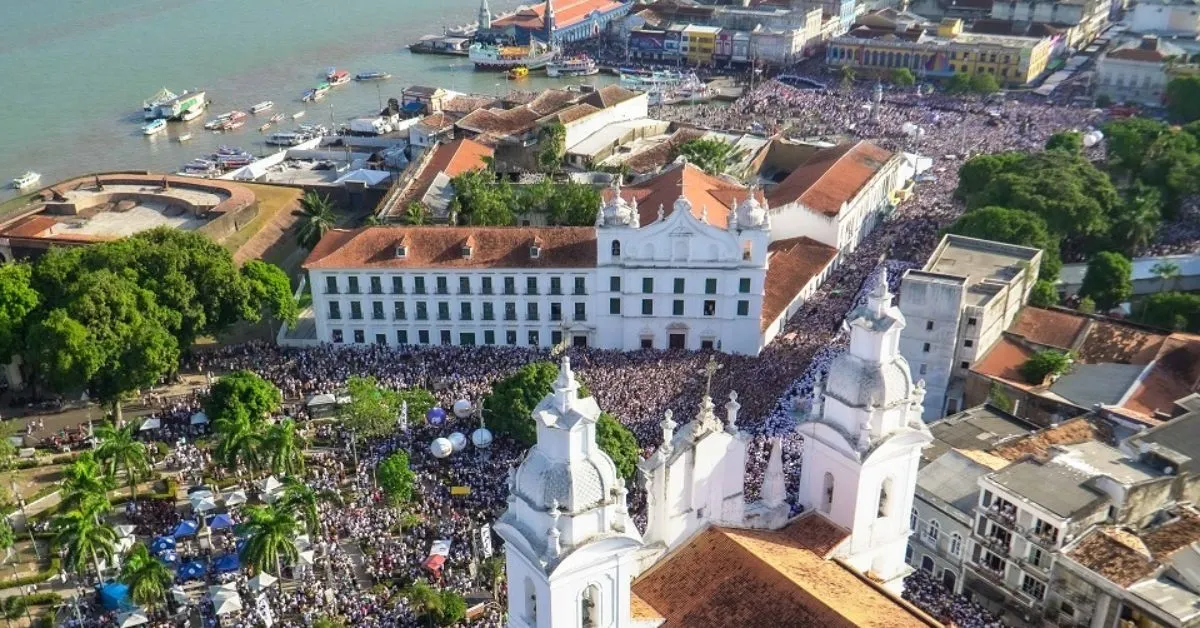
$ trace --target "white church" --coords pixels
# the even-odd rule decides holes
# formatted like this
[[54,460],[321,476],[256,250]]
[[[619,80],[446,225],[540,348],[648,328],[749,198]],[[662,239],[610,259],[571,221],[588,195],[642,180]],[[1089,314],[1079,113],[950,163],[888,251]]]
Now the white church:
[[578,628],[770,626],[941,626],[938,622],[898,597],[902,578],[908,571],[904,560],[920,450],[933,440],[920,417],[924,386],[915,383],[897,345],[905,321],[882,280],[865,304],[849,313],[851,350],[836,360],[811,414],[798,425],[805,441],[798,516],[790,516],[780,441],[774,441],[759,501],[747,502],[745,491],[747,449],[752,437],[737,427],[738,397],[732,392],[721,416],[706,391],[695,418],[680,428],[669,411],[661,423],[664,444],[638,467],[648,498],[648,524],[640,534],[627,507],[627,488],[611,460],[596,444],[595,425],[601,410],[594,398],[582,398],[568,358],[564,357],[553,390],[534,410],[538,440],[516,470],[510,471],[508,507],[494,527],[505,541],[510,628]]

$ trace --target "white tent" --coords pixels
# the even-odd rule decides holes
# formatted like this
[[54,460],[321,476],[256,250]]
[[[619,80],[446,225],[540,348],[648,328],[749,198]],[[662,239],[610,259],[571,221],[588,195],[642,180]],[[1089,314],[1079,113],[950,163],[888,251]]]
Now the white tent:
[[182,587],[176,586],[172,586],[169,592],[172,598],[177,604],[184,605],[189,604],[190,600],[186,591]]
[[224,584],[212,586],[209,587],[209,595],[210,599],[215,600],[222,597],[227,597],[231,595],[238,595],[236,583],[229,582]]
[[140,428],[140,431],[146,431],[161,428],[161,420],[157,418],[150,418],[143,422]]
[[214,499],[210,497],[207,497],[200,500],[192,502],[192,506],[195,511],[202,513],[216,510],[218,506]]
[[310,566],[314,564],[315,556],[314,552],[311,549],[306,551],[302,551],[298,553],[299,562],[301,565],[305,565]]
[[215,608],[215,614],[219,616],[242,610],[243,606],[242,601],[239,595],[235,593],[230,596],[218,598],[213,600],[213,604]]
[[248,581],[247,585],[251,591],[257,592],[274,585],[279,579],[265,572],[261,572],[257,575]]
[[238,490],[229,494],[225,499],[225,505],[230,506],[244,504],[248,502],[248,496],[244,490]]
[[269,494],[277,491],[283,487],[283,484],[276,478],[272,475],[263,480],[259,485],[261,490],[265,493]]
[[298,551],[304,551],[310,549],[312,544],[309,536],[306,534],[304,535],[300,535],[295,538],[294,543]]
[[194,414],[190,417],[190,424],[194,425],[201,424],[207,424],[209,420],[206,413],[201,411]]
[[310,407],[321,405],[335,404],[337,401],[336,397],[332,394],[325,393],[327,394],[318,394],[310,398],[307,404]]
[[148,623],[148,618],[144,611],[140,609],[135,609],[128,612],[119,614],[117,618],[117,625],[121,628],[129,628]]
[[136,526],[132,525],[122,524],[113,527],[119,538],[132,537],[136,530]]

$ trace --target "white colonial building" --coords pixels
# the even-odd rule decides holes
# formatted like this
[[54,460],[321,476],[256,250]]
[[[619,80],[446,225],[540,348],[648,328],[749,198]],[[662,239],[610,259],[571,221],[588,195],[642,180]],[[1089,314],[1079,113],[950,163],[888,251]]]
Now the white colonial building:
[[1172,77],[1168,72],[1168,65],[1171,59],[1186,60],[1188,55],[1183,49],[1169,42],[1161,41],[1158,36],[1146,35],[1139,41],[1124,45],[1101,55],[1097,64],[1096,95],[1107,95],[1112,101],[1120,103],[1133,102],[1158,108],[1165,104],[1167,85]]
[[882,276],[864,304],[849,313],[846,319],[851,331],[850,350],[834,360],[825,383],[814,392],[815,407],[798,429],[805,439],[799,501],[807,509],[816,510],[851,532],[848,540],[839,552],[856,569],[896,588],[908,570],[905,559],[921,449],[933,440],[921,417],[924,392],[923,380],[914,386],[908,363],[899,353],[899,340],[905,321]]

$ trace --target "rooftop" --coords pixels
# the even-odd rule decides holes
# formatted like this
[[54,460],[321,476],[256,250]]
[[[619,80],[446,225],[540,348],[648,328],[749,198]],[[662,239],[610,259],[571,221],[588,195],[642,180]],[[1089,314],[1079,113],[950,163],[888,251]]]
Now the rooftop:
[[716,527],[707,528],[653,566],[633,583],[634,594],[665,619],[664,628],[726,628],[730,626],[807,626],[896,628],[939,625],[935,620],[828,557],[831,551],[849,535],[818,514],[807,514],[778,531],[735,530]]
[[428,159],[420,159],[413,162],[411,167],[417,170],[410,179],[403,179],[396,184],[405,186],[397,195],[389,198],[390,204],[379,213],[383,216],[393,217],[402,215],[411,202],[424,201],[433,188],[446,188],[435,184],[441,179],[448,179],[472,170],[480,170],[488,167],[484,159],[494,156],[493,149],[465,137],[450,142],[436,145]]
[[1148,429],[1130,437],[1124,442],[1123,446],[1137,453],[1154,451],[1169,452],[1175,457],[1181,455],[1188,459],[1177,462],[1181,471],[1194,471],[1200,463],[1200,411],[1191,411],[1162,424]]
[[1160,473],[1130,458],[1119,450],[1106,444],[1095,441],[1087,441],[1061,447],[1060,452],[1054,458],[1055,463],[1065,465],[1083,473],[1106,476],[1123,485],[1132,485],[1162,477]]
[[[666,216],[670,215],[675,201],[682,195],[691,203],[693,215],[700,219],[706,212],[708,224],[724,227],[730,212],[738,202],[747,198],[750,190],[740,184],[710,175],[689,163],[676,163],[660,173],[637,184],[621,188],[622,197],[631,202],[637,200],[640,224],[646,225],[656,221],[660,207]],[[610,192],[605,189],[604,195],[607,202]]]
[[930,446],[922,451],[922,457],[925,462],[933,461],[952,449],[979,450],[989,450],[999,444],[1033,432],[1037,427],[989,405],[980,405],[941,419],[929,424],[929,428],[934,439]]
[[[407,269],[428,268],[451,269],[487,268],[584,268],[596,266],[595,228],[588,227],[505,227],[378,226],[327,232],[303,264],[306,269]],[[463,247],[470,238],[472,244],[470,257],[463,256]],[[538,256],[534,259],[531,248],[535,243],[540,247]],[[404,257],[398,257],[396,248],[404,245]]]
[[920,469],[917,484],[918,490],[947,504],[961,513],[964,521],[969,517],[978,500],[978,479],[993,471],[993,468],[957,450],[951,450],[940,455]]
[[1103,435],[1093,423],[1082,417],[1077,417],[1046,428],[1000,443],[992,449],[991,453],[1007,460],[1016,460],[1025,456],[1043,456],[1049,453],[1052,447],[1060,445],[1067,445],[1103,439]]
[[1044,462],[1037,459],[1029,459],[1016,462],[1003,469],[988,476],[996,484],[1061,518],[1068,519],[1103,498],[1102,494],[1085,486],[1093,476],[1069,465],[1059,463],[1055,460]]
[[762,308],[761,325],[764,330],[781,315],[809,281],[837,257],[838,251],[834,248],[806,237],[799,237],[774,241],[768,247],[768,269],[765,281],[765,291]]
[[768,198],[772,207],[777,208],[785,204],[799,202],[808,208],[831,217],[837,216],[843,205],[851,200],[892,157],[892,153],[869,142],[860,140],[817,151],[776,186],[769,191]]
[[[554,24],[557,30],[566,28],[584,19],[593,12],[607,13],[621,7],[622,3],[615,0],[555,0],[553,4],[554,12]],[[522,8],[511,15],[493,20],[492,25],[496,30],[511,27],[517,27],[529,30],[536,30],[545,28],[543,18],[546,8],[545,2]]]
[[1041,253],[1039,249],[989,241],[952,234],[947,234],[922,269],[926,272],[965,278],[968,297],[974,305],[981,305],[990,300],[992,292],[971,289],[984,282],[1007,284],[1022,273],[1025,267],[1033,263]]
[[1064,550],[1067,557],[1121,587],[1142,594],[1150,602],[1176,614],[1182,611],[1187,615],[1187,606],[1192,606],[1194,615],[1200,596],[1185,589],[1182,593],[1190,602],[1185,605],[1172,604],[1179,599],[1180,592],[1171,590],[1172,582],[1163,578],[1151,579],[1165,562],[1169,562],[1179,552],[1200,541],[1200,514],[1190,507],[1180,507],[1167,513],[1169,517],[1166,521],[1140,531],[1132,531],[1124,527],[1108,526],[1094,528]]

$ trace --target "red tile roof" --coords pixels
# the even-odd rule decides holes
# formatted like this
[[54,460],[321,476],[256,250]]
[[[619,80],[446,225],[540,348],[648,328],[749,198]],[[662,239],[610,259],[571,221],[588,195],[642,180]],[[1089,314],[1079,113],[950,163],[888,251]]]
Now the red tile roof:
[[[614,0],[554,0],[553,5],[554,9],[555,27],[561,29],[568,27],[582,20],[594,11],[606,13],[621,7],[621,3]],[[493,28],[519,27],[529,30],[544,29],[543,16],[545,12],[546,3],[541,3],[521,10],[510,16],[492,21]]]
[[1036,352],[1006,337],[1002,336],[981,360],[976,361],[971,367],[971,371],[990,378],[1003,380],[1008,384],[1023,390],[1028,390],[1032,387],[1024,378],[1020,371],[1020,367]]
[[739,530],[709,527],[652,567],[633,584],[634,594],[665,619],[662,628],[726,628],[732,626],[804,626],[890,628],[940,626],[936,621],[827,557],[831,550],[849,535],[820,515],[808,514],[778,531]]
[[560,110],[542,119],[547,121],[553,119],[564,125],[577,121],[601,110],[601,109],[586,103],[579,103]]
[[454,177],[469,171],[485,169],[487,165],[483,158],[494,156],[494,149],[467,138],[460,138],[451,142],[439,144],[432,148],[433,152],[423,166],[417,165],[421,169],[397,198],[396,202],[383,211],[387,215],[399,214],[412,202],[422,200],[438,175],[443,173],[448,177]]
[[[593,268],[596,263],[595,229],[591,227],[467,227],[413,226],[401,227],[379,226],[347,230],[335,230],[326,234],[305,261],[304,268],[317,269],[494,268]],[[463,258],[462,246],[470,238],[475,238],[470,258]],[[537,259],[532,258],[530,248],[536,237],[542,249]],[[396,247],[403,239],[406,246],[404,259],[396,257]]]
[[639,95],[639,92],[624,88],[619,85],[608,85],[594,91],[586,96],[582,101],[602,109],[614,106]]
[[[708,224],[724,227],[727,223],[727,217],[736,204],[747,197],[750,191],[744,186],[709,175],[690,163],[680,163],[673,166],[639,184],[622,188],[622,197],[629,201],[637,200],[640,222],[643,226],[655,221],[661,205],[665,216],[672,214],[674,202],[682,195],[691,202],[693,215],[700,219],[706,207]],[[606,189],[604,199],[609,200],[610,194]]]
[[1144,548],[1135,535],[1115,529],[1096,529],[1087,535],[1077,544],[1066,553],[1069,557],[1090,570],[1124,588],[1129,586],[1152,574],[1158,566],[1150,556],[1138,550]]
[[1149,373],[1135,385],[1133,391],[1122,405],[1126,409],[1147,418],[1153,418],[1156,412],[1170,413],[1175,401],[1193,392],[1200,392],[1200,336],[1177,333],[1168,337],[1155,357],[1155,362]]
[[846,143],[817,152],[770,191],[768,197],[772,207],[798,202],[813,210],[832,217],[838,215],[842,206],[856,195],[892,157],[892,153],[869,142],[861,141]]
[[1084,316],[1058,310],[1050,310],[1033,307],[1024,307],[1009,328],[1009,332],[1023,337],[1033,343],[1067,350],[1072,346],[1078,333],[1082,330],[1087,320]]
[[768,269],[765,281],[765,291],[762,307],[761,328],[765,329],[779,317],[807,284],[837,257],[838,250],[806,237],[798,237],[772,242],[768,248]]

